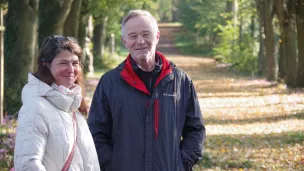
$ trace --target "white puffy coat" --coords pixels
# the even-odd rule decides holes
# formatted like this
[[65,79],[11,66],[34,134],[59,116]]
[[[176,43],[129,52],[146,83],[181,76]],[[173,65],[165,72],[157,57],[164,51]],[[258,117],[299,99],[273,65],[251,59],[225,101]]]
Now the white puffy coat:
[[25,170],[30,171],[61,171],[72,149],[74,142],[74,136],[72,115],[72,111],[76,111],[77,125],[77,141],[73,159],[69,171],[100,171],[96,149],[85,119],[77,110],[81,102],[74,96],[70,96],[62,94],[48,85],[41,81],[31,74],[29,74],[28,82],[24,87],[22,91],[22,101],[23,105],[19,111],[14,156],[14,165],[16,171],[21,171]]

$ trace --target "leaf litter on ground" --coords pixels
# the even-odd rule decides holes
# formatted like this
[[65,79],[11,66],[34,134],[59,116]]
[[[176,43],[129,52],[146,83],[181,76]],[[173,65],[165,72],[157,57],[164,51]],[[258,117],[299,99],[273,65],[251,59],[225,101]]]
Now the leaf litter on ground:
[[[219,65],[212,59],[187,56],[182,56],[175,55],[167,57],[179,67],[189,74],[193,81],[196,88],[198,98],[206,127],[207,138],[205,144],[203,160],[199,164],[195,166],[195,171],[206,170],[271,170],[275,171],[280,170],[304,170],[304,89],[289,89],[283,84],[275,82],[269,82],[262,78],[242,76],[233,72],[229,69],[229,65]],[[98,81],[98,78],[87,79],[87,100],[89,104]]]

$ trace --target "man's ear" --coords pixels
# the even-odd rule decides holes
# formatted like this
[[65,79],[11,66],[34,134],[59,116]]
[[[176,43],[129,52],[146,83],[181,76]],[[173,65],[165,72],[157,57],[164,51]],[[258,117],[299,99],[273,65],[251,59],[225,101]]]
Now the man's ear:
[[158,43],[160,36],[160,31],[157,31],[156,37],[157,43]]
[[126,44],[126,40],[125,40],[124,36],[121,36],[121,39],[126,48],[127,48]]

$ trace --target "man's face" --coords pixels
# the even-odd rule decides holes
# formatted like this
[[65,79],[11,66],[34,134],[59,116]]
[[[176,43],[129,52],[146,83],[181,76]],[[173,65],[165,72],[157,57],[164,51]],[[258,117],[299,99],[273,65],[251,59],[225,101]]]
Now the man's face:
[[125,46],[130,52],[132,57],[135,61],[147,61],[152,58],[153,59],[155,54],[156,46],[159,40],[159,32],[155,26],[154,25],[153,20],[146,16],[139,16],[129,19],[126,24],[125,22],[124,33],[122,39]]

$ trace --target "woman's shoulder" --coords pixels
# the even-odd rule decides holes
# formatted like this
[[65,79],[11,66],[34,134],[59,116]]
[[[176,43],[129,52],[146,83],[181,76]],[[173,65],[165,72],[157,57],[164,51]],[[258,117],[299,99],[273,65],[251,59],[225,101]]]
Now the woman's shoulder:
[[35,97],[30,100],[23,102],[22,106],[19,111],[19,113],[36,114],[43,115],[41,116],[45,115],[46,109],[48,108],[49,104],[49,102],[43,97]]

